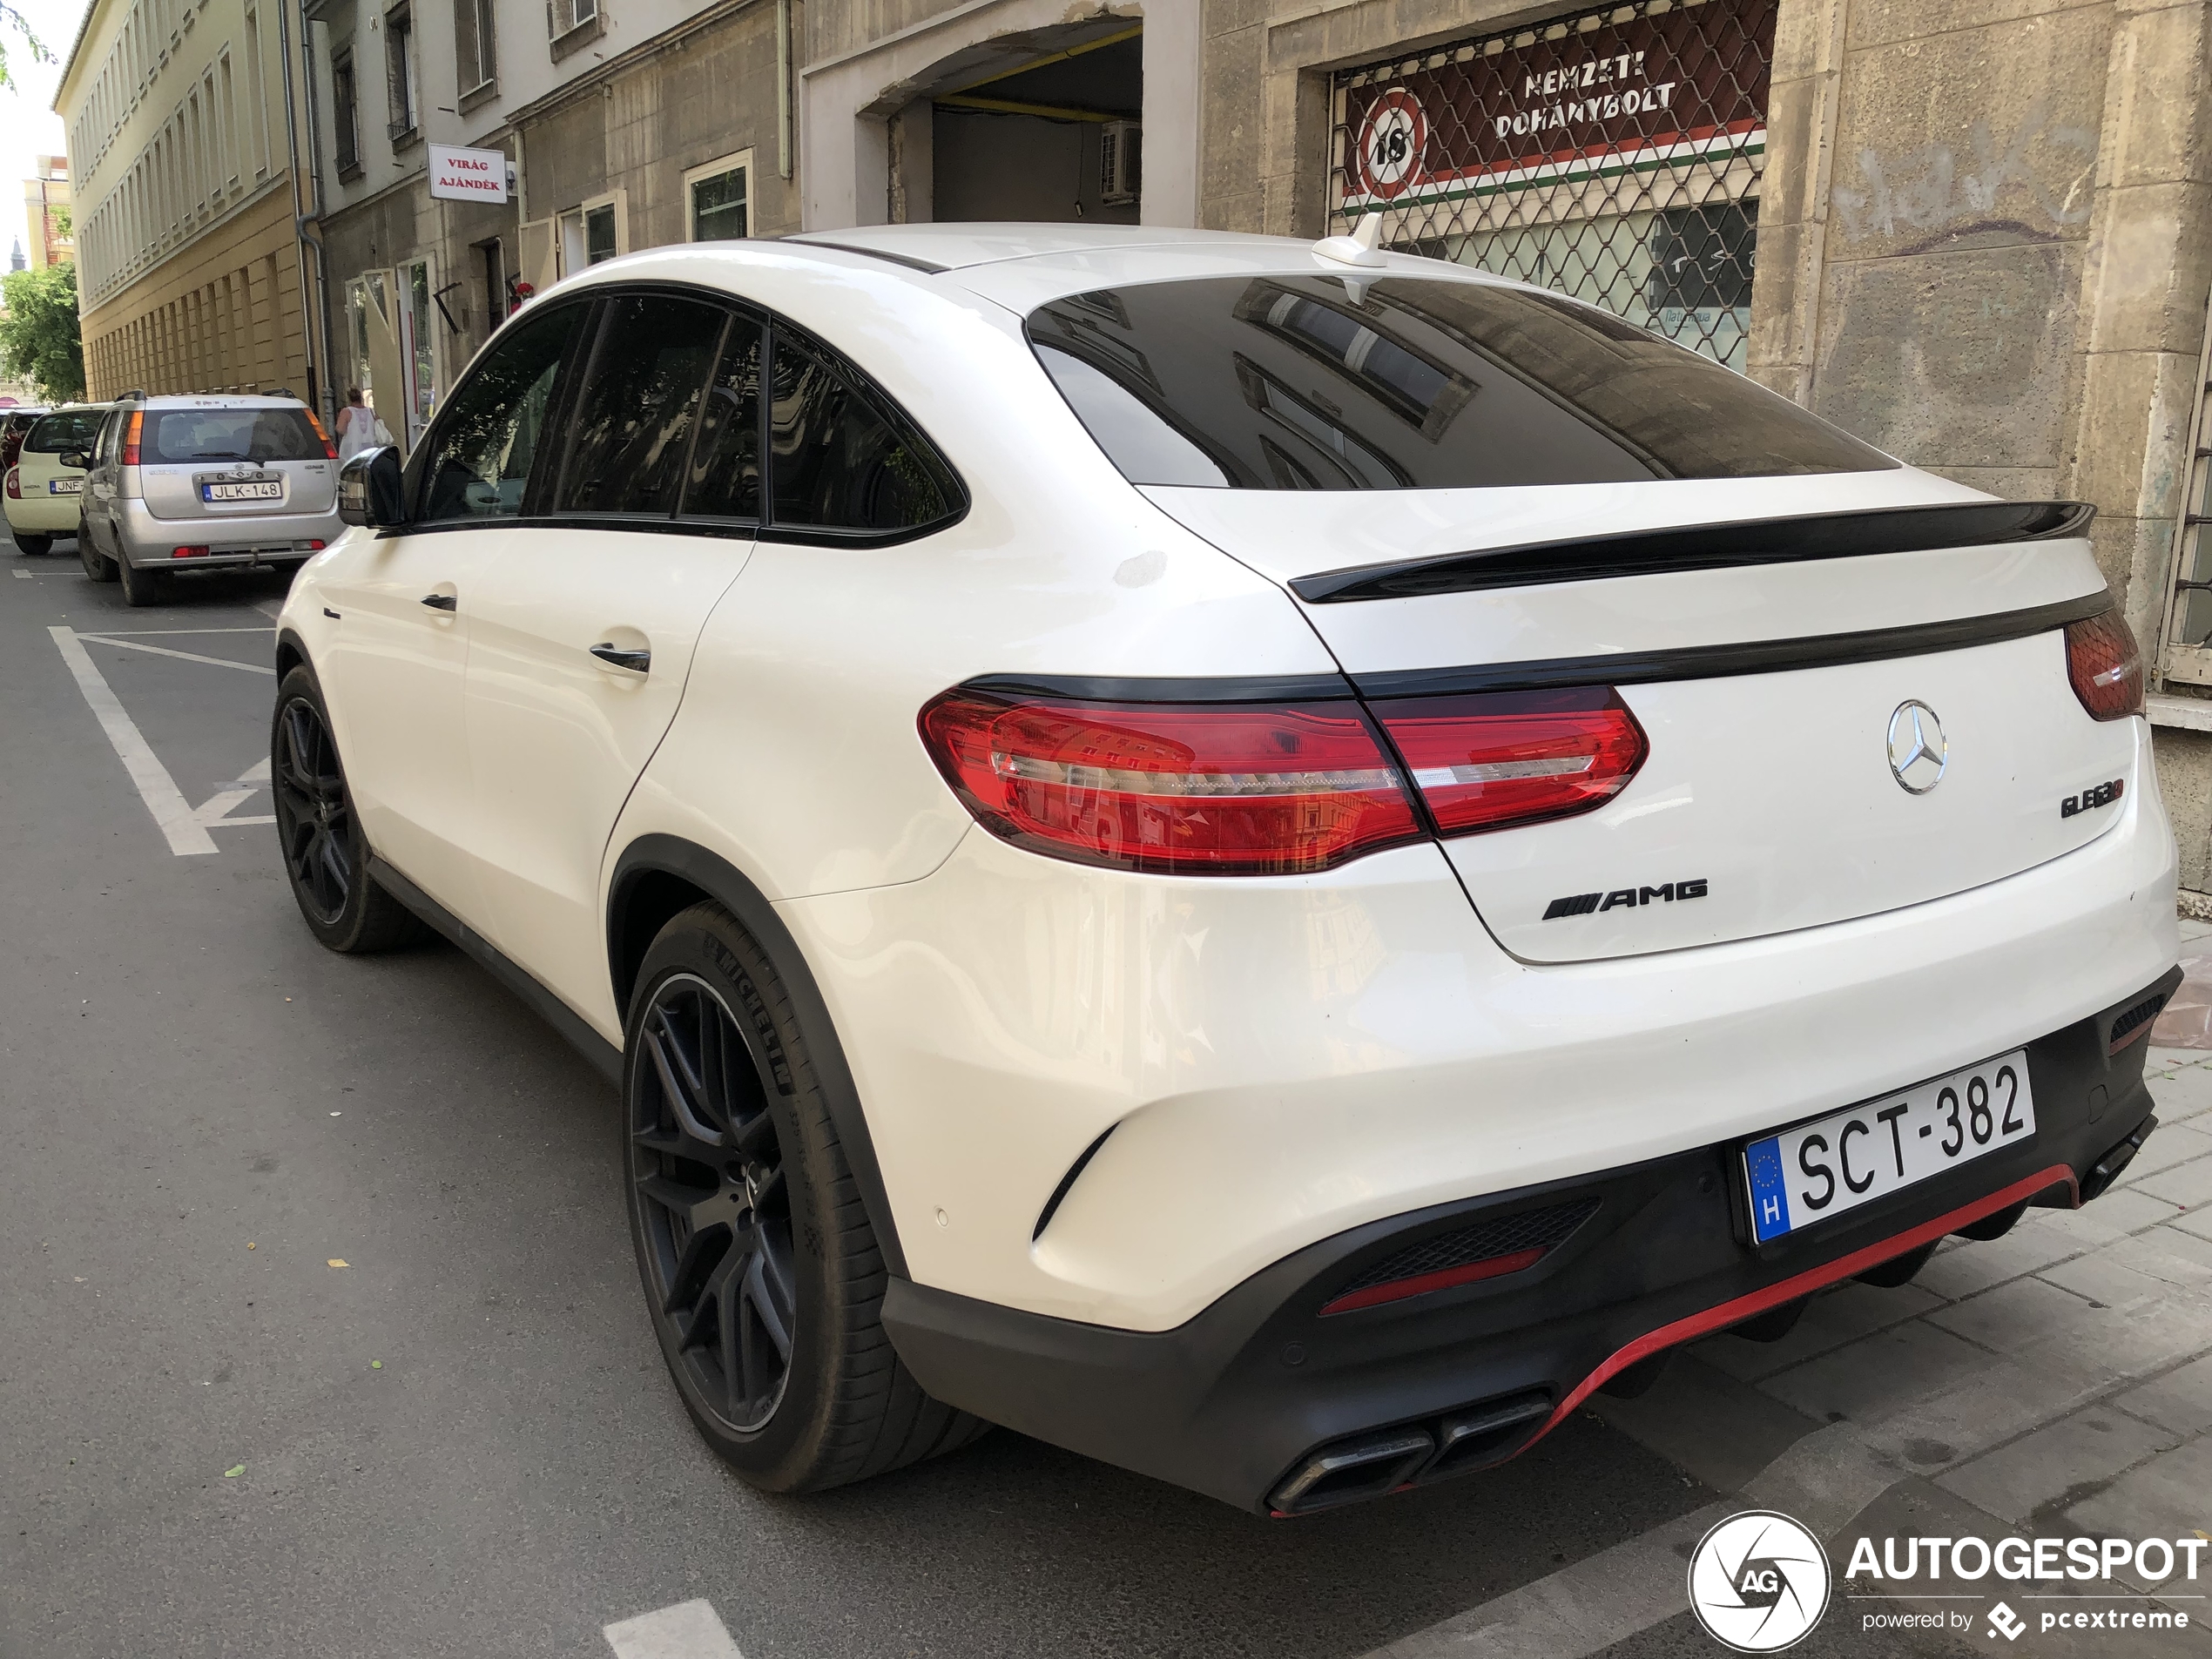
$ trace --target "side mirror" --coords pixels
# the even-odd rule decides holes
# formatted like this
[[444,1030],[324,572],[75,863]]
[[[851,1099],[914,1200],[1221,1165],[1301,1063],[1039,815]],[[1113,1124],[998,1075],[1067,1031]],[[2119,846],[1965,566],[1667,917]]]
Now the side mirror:
[[73,451],[62,454],[57,458],[63,467],[81,470],[89,469],[91,463],[90,456],[84,451]]
[[400,525],[405,519],[402,469],[397,448],[387,445],[364,450],[347,460],[340,469],[337,488],[337,503],[341,518],[349,525],[375,528]]

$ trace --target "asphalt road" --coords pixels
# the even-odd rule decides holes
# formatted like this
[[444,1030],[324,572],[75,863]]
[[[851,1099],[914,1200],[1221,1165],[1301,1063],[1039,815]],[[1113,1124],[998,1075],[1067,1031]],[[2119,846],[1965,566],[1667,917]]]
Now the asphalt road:
[[[38,559],[0,543],[0,1099],[8,1136],[0,1180],[0,1659],[115,1659],[118,1656],[607,1656],[604,1623],[705,1596],[747,1656],[1358,1655],[1699,1507],[1714,1495],[1651,1451],[1586,1413],[1502,1472],[1298,1523],[1273,1523],[1001,1431],[954,1457],[824,1497],[766,1499],[728,1474],[693,1436],[649,1334],[624,1222],[612,1092],[471,961],[442,945],[366,961],[323,953],[297,918],[266,824],[213,826],[214,853],[172,853],[73,674],[53,629],[127,639],[82,648],[190,805],[199,807],[266,757],[280,577],[204,577],[145,611],[82,577],[70,542]],[[234,819],[268,813],[266,788],[230,809]]]

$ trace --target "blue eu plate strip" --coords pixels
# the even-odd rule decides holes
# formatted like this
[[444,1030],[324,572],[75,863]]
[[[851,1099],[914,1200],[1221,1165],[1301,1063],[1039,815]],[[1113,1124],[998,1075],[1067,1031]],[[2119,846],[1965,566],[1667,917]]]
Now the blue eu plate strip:
[[1752,1211],[1752,1222],[1755,1241],[1763,1243],[1791,1231],[1791,1224],[1778,1136],[1750,1144],[1745,1153]]

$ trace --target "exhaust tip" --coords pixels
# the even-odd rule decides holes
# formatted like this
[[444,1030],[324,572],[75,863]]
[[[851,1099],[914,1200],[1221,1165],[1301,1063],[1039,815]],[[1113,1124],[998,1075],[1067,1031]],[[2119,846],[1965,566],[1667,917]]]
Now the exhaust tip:
[[1268,1498],[1270,1512],[1278,1517],[1295,1516],[1382,1495],[1412,1485],[1424,1485],[1498,1464],[1523,1448],[1549,1419],[1553,1401],[1548,1389],[1534,1389],[1475,1403],[1421,1423],[1374,1429],[1328,1442],[1309,1453]]

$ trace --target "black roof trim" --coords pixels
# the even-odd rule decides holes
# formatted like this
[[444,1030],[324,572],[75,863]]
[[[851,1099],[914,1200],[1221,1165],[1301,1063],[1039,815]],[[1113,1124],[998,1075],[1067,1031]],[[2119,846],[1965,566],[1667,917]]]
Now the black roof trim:
[[1540,660],[1356,674],[1352,681],[1365,698],[1391,698],[1694,680],[1855,664],[1962,649],[2043,633],[2108,610],[2114,603],[2108,590],[2101,589],[2069,600],[1984,616],[1846,633]]
[[1406,597],[1602,578],[2011,543],[2084,535],[2096,509],[2084,502],[2053,501],[1972,502],[1870,509],[1633,531],[1541,542],[1340,569],[1294,578],[1288,584],[1298,597],[1312,604]]
[[929,274],[942,274],[954,268],[913,256],[887,252],[880,249],[822,239],[813,236],[799,236],[783,239],[803,246],[831,249],[883,260]]

